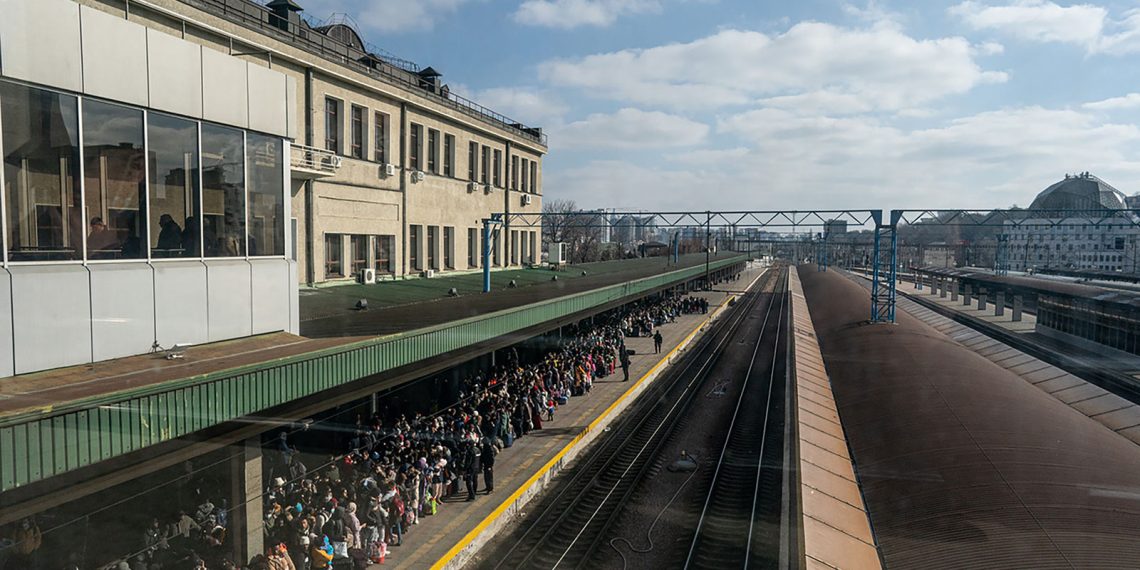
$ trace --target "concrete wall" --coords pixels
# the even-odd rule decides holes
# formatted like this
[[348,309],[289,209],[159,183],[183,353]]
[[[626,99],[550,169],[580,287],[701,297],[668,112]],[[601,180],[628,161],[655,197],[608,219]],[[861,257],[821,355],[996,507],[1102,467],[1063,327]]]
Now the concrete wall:
[[0,377],[147,353],[155,341],[166,348],[177,343],[194,344],[299,328],[294,262],[281,259],[170,261],[127,263],[95,263],[88,265],[14,265],[0,272],[0,338],[8,339],[0,344]]

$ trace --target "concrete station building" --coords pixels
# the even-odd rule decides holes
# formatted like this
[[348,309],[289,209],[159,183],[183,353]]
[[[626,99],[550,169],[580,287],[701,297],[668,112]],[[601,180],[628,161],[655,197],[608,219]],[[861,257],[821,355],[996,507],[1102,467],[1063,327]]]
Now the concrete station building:
[[[139,354],[177,344],[198,344],[277,331],[298,332],[298,285],[351,280],[372,269],[380,279],[481,267],[481,220],[496,212],[540,212],[544,135],[449,92],[437,73],[371,49],[347,23],[310,27],[293,0],[276,0],[265,6],[246,0],[7,0],[0,23],[0,146],[4,155],[0,335],[13,341],[0,343],[0,377]],[[516,266],[538,260],[540,227],[506,228],[492,244],[494,266]]]

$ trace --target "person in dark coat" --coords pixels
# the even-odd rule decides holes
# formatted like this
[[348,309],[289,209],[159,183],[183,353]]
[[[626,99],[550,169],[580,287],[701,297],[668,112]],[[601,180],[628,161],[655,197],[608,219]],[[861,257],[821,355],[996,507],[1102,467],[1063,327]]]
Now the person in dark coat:
[[481,463],[483,471],[485,490],[486,494],[491,494],[494,489],[494,476],[493,472],[497,450],[492,443],[490,437],[483,440],[481,456]]
[[623,372],[623,381],[629,381],[629,375],[630,359],[628,351],[623,343],[619,355],[621,367]]
[[465,454],[465,481],[468,493],[467,501],[473,501],[476,496],[476,492],[478,475],[481,469],[481,461],[479,451],[475,443],[468,441]]
[[660,353],[663,341],[663,338],[659,330],[654,333],[653,339],[655,348],[655,353]]

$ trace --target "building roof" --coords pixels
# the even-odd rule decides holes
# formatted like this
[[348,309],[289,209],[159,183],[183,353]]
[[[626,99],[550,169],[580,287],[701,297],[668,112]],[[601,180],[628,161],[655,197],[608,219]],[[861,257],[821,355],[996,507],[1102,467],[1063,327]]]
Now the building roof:
[[1087,210],[1122,209],[1126,208],[1124,194],[1097,177],[1086,172],[1075,175],[1066,175],[1064,179],[1050,186],[1038,194],[1030,206],[1029,210]]

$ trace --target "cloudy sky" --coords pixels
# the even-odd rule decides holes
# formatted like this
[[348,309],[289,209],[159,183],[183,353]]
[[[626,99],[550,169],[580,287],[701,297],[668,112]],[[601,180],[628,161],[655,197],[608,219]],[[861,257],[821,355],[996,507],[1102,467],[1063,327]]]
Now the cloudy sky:
[[749,0],[298,0],[317,21],[337,11],[351,15],[369,41],[397,55],[440,70],[452,89],[525,123],[545,127],[551,142],[545,162],[545,198],[573,198],[580,206],[650,209],[975,208],[1029,204],[1036,192],[1069,172],[1090,171],[1128,194],[1140,192],[1140,14],[1136,2],[1066,3],[1038,0],[919,1],[885,0],[799,0],[792,2]]

